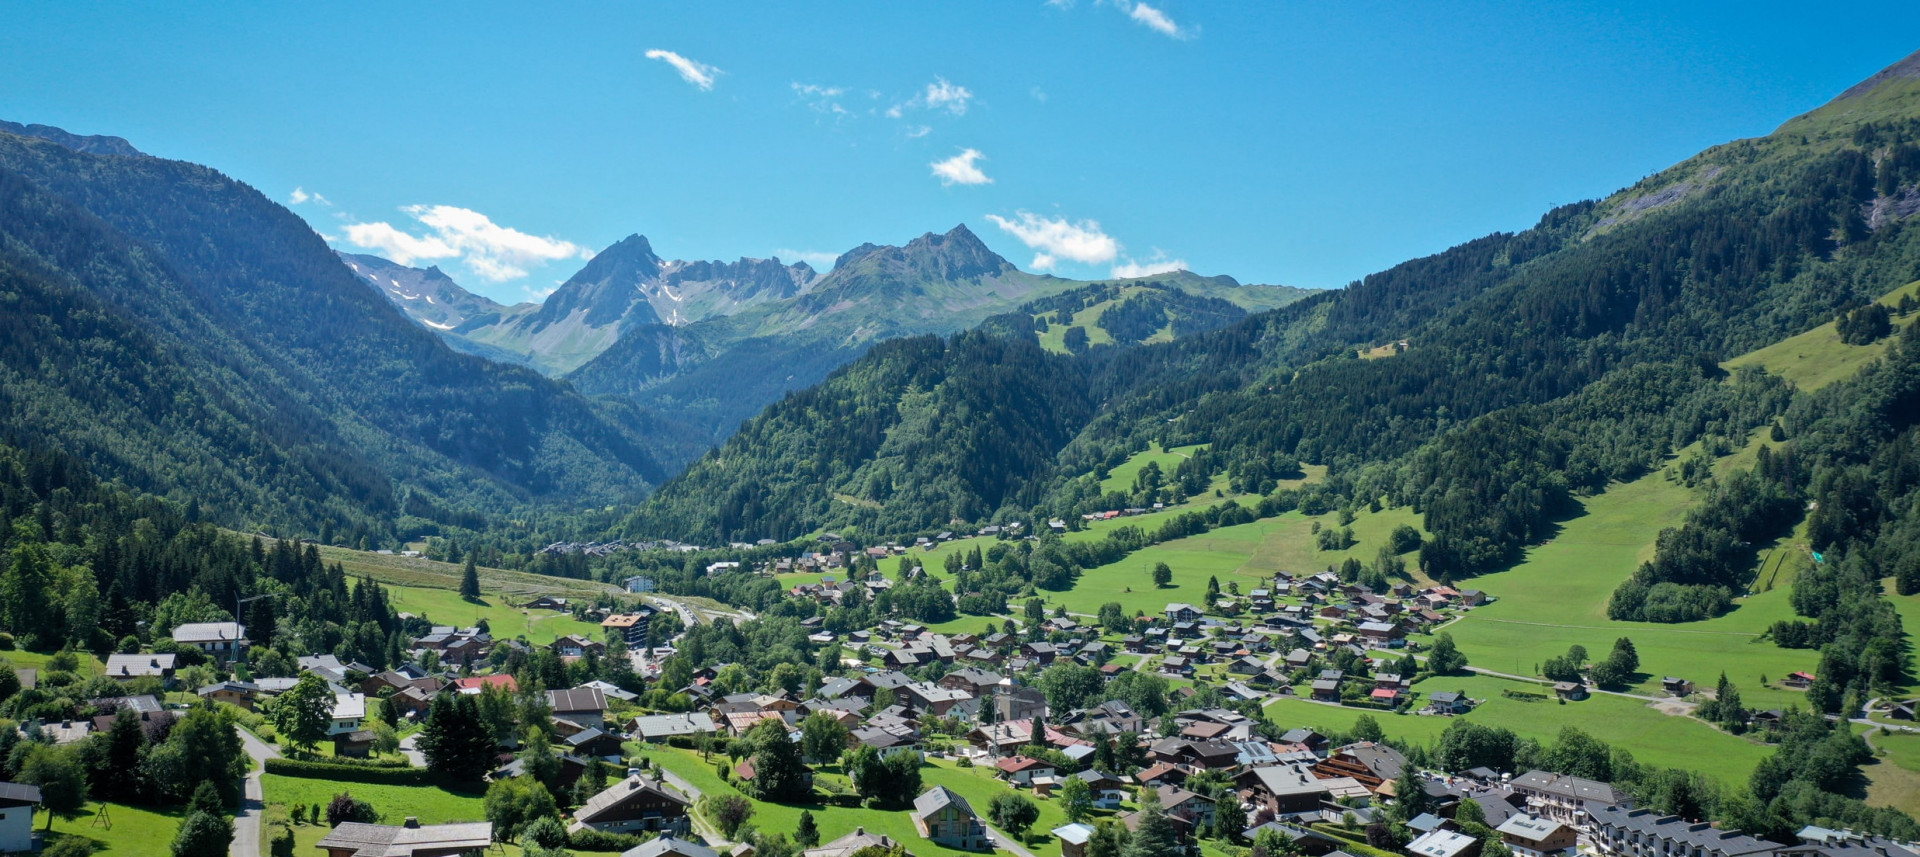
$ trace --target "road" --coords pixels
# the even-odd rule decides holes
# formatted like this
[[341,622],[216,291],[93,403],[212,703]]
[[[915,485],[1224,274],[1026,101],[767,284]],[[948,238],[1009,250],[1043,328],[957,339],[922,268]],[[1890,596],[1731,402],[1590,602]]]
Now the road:
[[243,804],[234,821],[234,835],[230,845],[229,857],[262,857],[260,817],[264,810],[264,797],[261,780],[265,760],[280,757],[277,749],[263,741],[246,729],[237,729],[242,741],[243,749],[252,760],[254,769],[246,778]]
[[655,769],[665,783],[679,790],[691,799],[695,805],[696,811],[689,813],[689,817],[692,821],[696,830],[709,847],[720,853],[726,853],[733,844],[705,819],[698,810],[699,801],[703,794],[701,790],[672,772],[656,766]]
[[645,598],[659,606],[664,606],[675,611],[687,627],[723,618],[740,623],[756,618],[752,612],[741,609],[728,610],[708,608],[689,604],[675,597],[649,593]]
[[1032,853],[996,827],[986,824],[983,819],[982,823],[985,828],[988,838],[998,847],[1007,851],[1017,857],[1036,857]]
[[400,751],[414,767],[421,768],[427,767],[427,761],[425,756],[417,747],[418,731],[402,739],[399,743]]

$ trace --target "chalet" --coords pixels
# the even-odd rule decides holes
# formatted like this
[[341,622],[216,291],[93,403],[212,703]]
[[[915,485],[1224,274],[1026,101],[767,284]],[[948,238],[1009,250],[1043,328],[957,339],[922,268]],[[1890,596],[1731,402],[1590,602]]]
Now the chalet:
[[534,610],[548,610],[564,612],[570,610],[570,605],[567,599],[553,596],[540,596],[523,605],[523,609]]
[[1162,761],[1142,770],[1134,775],[1137,782],[1142,785],[1150,787],[1158,787],[1163,785],[1183,783],[1188,779],[1185,770],[1173,763]]
[[688,813],[692,805],[689,799],[671,786],[634,774],[593,796],[574,813],[573,830],[589,829],[618,833],[685,833],[689,828]]
[[421,825],[416,818],[408,817],[402,825],[388,825],[344,822],[335,827],[315,845],[330,857],[447,857],[481,852],[493,844],[493,825],[489,822]]
[[1011,784],[1023,786],[1033,785],[1034,780],[1042,778],[1051,779],[1057,777],[1058,771],[1051,763],[1021,755],[998,759],[996,766],[1004,778]]
[[1294,765],[1273,765],[1249,768],[1243,772],[1234,780],[1241,799],[1278,816],[1319,811],[1320,803],[1331,798],[1331,790],[1328,784],[1336,780],[1318,778],[1308,766]]
[[1457,831],[1442,829],[1437,829],[1416,838],[1408,844],[1404,850],[1414,857],[1471,857],[1479,851],[1481,842],[1474,837]]
[[1125,788],[1125,781],[1114,775],[1091,769],[1071,775],[1084,781],[1089,785],[1095,808],[1114,809],[1119,807],[1121,803],[1129,799],[1129,795]]
[[1377,621],[1367,621],[1359,624],[1358,629],[1361,635],[1370,642],[1377,644],[1387,644],[1393,641],[1402,639],[1405,635],[1404,629],[1397,623]]
[[1428,695],[1428,704],[1427,709],[1430,713],[1444,715],[1453,715],[1464,714],[1470,711],[1472,707],[1472,700],[1466,696],[1464,692],[1448,691],[1440,691]]
[[553,717],[597,730],[603,726],[607,706],[604,694],[596,688],[580,688],[547,691],[547,699]]
[[1553,693],[1562,700],[1575,701],[1586,700],[1590,694],[1582,682],[1558,682],[1553,685]]
[[215,662],[225,663],[235,658],[249,643],[245,636],[245,626],[236,622],[209,622],[205,623],[189,623],[176,626],[169,635],[176,643],[193,646],[210,656]]
[[216,702],[223,702],[235,705],[247,711],[253,711],[255,702],[260,692],[259,686],[250,682],[225,681],[197,689],[197,693],[201,698]]
[[1805,690],[1817,680],[1817,676],[1803,671],[1795,671],[1783,678],[1781,684],[1788,689]]
[[1185,822],[1192,828],[1205,828],[1211,825],[1215,814],[1215,802],[1211,799],[1173,785],[1163,785],[1158,788],[1157,792],[1164,810],[1169,816]]
[[1692,682],[1683,678],[1669,676],[1662,679],[1663,690],[1673,696],[1682,697],[1690,694],[1693,690]]
[[1580,813],[1587,804],[1613,805],[1622,803],[1624,796],[1607,783],[1533,770],[1513,779],[1510,784],[1513,794],[1528,812],[1568,824],[1580,823]]
[[1460,592],[1460,600],[1462,604],[1468,607],[1475,607],[1480,606],[1486,603],[1487,597],[1485,593],[1476,589],[1468,589]]
[[1310,686],[1311,696],[1314,700],[1326,702],[1340,702],[1339,680],[1319,679],[1312,682]]
[[1402,692],[1396,687],[1376,687],[1370,692],[1369,699],[1373,704],[1391,707],[1397,706],[1401,700]]
[[1499,825],[1496,829],[1502,840],[1513,852],[1521,857],[1559,857],[1573,852],[1577,845],[1577,831],[1573,827],[1551,819],[1529,815],[1515,815]]
[[977,727],[967,735],[969,744],[995,758],[1018,751],[1034,740],[1034,723],[1031,718],[993,723]]
[[365,694],[344,694],[336,693],[330,712],[330,722],[327,734],[331,737],[360,730],[367,715]]
[[1303,648],[1293,648],[1284,658],[1284,662],[1290,667],[1298,669],[1308,666],[1312,658],[1312,653]]
[[576,634],[569,634],[556,640],[547,647],[564,659],[576,659],[591,654],[597,657],[605,655],[605,644]]
[[858,827],[852,832],[815,848],[807,849],[802,853],[802,857],[849,857],[866,849],[873,848],[885,852],[891,852],[898,848],[904,854],[911,857],[910,852],[905,852],[900,843],[883,834],[867,832],[863,827]]
[[633,721],[631,734],[643,741],[650,742],[663,742],[672,737],[711,733],[718,730],[711,717],[703,712],[680,714],[667,714],[636,717]]
[[915,799],[912,817],[916,828],[922,836],[939,845],[964,851],[991,850],[992,844],[982,823],[966,800],[943,786],[935,786]]
[[113,654],[108,656],[105,675],[118,681],[141,677],[153,677],[169,683],[172,679],[177,665],[177,655],[171,654]]
[[953,690],[965,691],[971,696],[981,696],[1001,685],[1006,680],[999,673],[983,670],[968,668],[949,673],[940,679],[937,686]]
[[953,689],[932,683],[918,682],[903,686],[898,692],[898,699],[913,713],[927,713],[937,716],[945,716],[958,704],[972,700],[975,696],[970,691]]
[[1377,792],[1382,785],[1398,778],[1405,765],[1405,758],[1396,750],[1386,745],[1373,742],[1360,742],[1341,747],[1329,754],[1327,758],[1313,766],[1314,773],[1322,778],[1350,777]]
[[567,737],[563,742],[566,748],[566,752],[587,758],[609,758],[618,759],[622,754],[622,741],[620,736],[607,733],[595,728],[588,728]]
[[1167,604],[1164,612],[1168,621],[1172,623],[1195,623],[1201,619],[1203,612],[1191,604],[1178,602]]

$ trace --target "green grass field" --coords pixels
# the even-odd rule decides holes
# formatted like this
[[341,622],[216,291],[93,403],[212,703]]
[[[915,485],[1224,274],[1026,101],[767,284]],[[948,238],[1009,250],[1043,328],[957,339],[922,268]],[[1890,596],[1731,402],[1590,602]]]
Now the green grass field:
[[1872,736],[1870,740],[1881,754],[1877,761],[1862,768],[1868,782],[1867,799],[1870,804],[1891,806],[1911,811],[1920,805],[1920,735],[1881,733]]
[[[1791,381],[1802,390],[1812,390],[1852,376],[1868,362],[1881,356],[1892,341],[1891,336],[1867,345],[1853,346],[1841,342],[1834,322],[1828,322],[1811,330],[1729,360],[1721,365],[1730,370],[1746,366],[1760,366]],[[1913,282],[1889,292],[1877,300],[1891,308],[1905,295],[1920,295],[1920,282]],[[1913,323],[1916,315],[1894,320],[1896,330]]]
[[1122,464],[1110,469],[1108,476],[1100,482],[1102,492],[1131,492],[1138,474],[1150,463],[1156,464],[1165,476],[1170,477],[1179,464],[1205,445],[1194,445],[1167,449],[1154,442],[1149,449],[1135,454]]
[[[1579,702],[1526,702],[1502,697],[1502,688],[1542,692],[1542,686],[1485,676],[1448,676],[1424,680],[1415,686],[1415,692],[1464,691],[1472,698],[1487,700],[1464,718],[1486,725],[1503,727],[1543,743],[1551,742],[1563,727],[1573,726],[1630,751],[1642,763],[1696,770],[1730,784],[1743,784],[1751,770],[1770,750],[1762,745],[1717,730],[1695,719],[1663,713],[1636,699],[1600,694]],[[1347,730],[1365,710],[1332,706],[1296,699],[1282,699],[1267,706],[1268,717],[1282,727],[1307,726]],[[1425,744],[1436,740],[1451,718],[1374,712],[1374,717],[1389,735]]]
[[495,637],[509,638],[524,635],[534,644],[543,644],[568,634],[580,634],[591,639],[600,639],[602,632],[598,625],[577,620],[570,614],[544,610],[525,611],[509,606],[501,595],[494,591],[484,590],[480,605],[465,601],[454,590],[391,585],[387,587],[394,610],[426,617],[439,624],[469,626],[484,617]]
[[[861,828],[890,836],[921,857],[962,857],[968,853],[939,846],[920,837],[907,810],[883,810],[826,806],[819,804],[792,805],[771,803],[751,799],[755,809],[750,822],[757,830],[793,836],[802,810],[812,812],[824,843]],[[743,794],[730,783],[722,781],[714,771],[712,763],[703,761],[697,752],[650,745],[644,755],[707,794]],[[944,761],[923,767],[923,780],[926,786],[945,785],[975,804],[976,811],[985,814],[987,801],[1004,786],[991,779],[988,769],[959,769]],[[1040,801],[1041,819],[1034,829],[1042,832],[1064,822],[1057,809],[1045,801]],[[1058,843],[1050,841],[1043,845],[1029,845],[1036,857],[1059,857]]]
[[[92,840],[96,855],[126,855],[132,857],[165,853],[177,834],[183,812],[176,810],[160,812],[151,809],[115,803],[105,803],[105,819],[100,818],[102,803],[92,802],[74,819],[55,819],[49,842],[63,837],[78,837]],[[46,815],[40,812],[36,817],[36,831],[46,826]]]
[[[1199,602],[1203,598],[1208,577],[1218,577],[1224,590],[1229,581],[1239,582],[1243,592],[1255,588],[1277,570],[1314,574],[1353,556],[1371,564],[1393,527],[1404,523],[1419,527],[1419,518],[1405,508],[1358,514],[1351,525],[1358,543],[1344,551],[1321,551],[1316,548],[1312,526],[1317,521],[1324,527],[1338,526],[1333,513],[1311,517],[1296,512],[1155,545],[1141,550],[1116,563],[1086,571],[1072,591],[1048,594],[1049,606],[1065,604],[1071,612],[1094,614],[1105,602],[1116,601],[1130,614],[1137,610],[1158,615],[1169,601]],[[1151,569],[1163,561],[1173,570],[1171,587],[1153,588]]]
[[[348,783],[267,774],[262,776],[264,800],[268,803],[319,805],[323,810],[334,795],[344,792],[369,803],[381,814],[383,823],[397,824],[407,817],[416,817],[424,824],[486,821],[482,795],[453,792],[430,786],[394,786]],[[315,845],[330,830],[324,825],[295,825],[296,854],[313,854]],[[509,857],[522,853],[517,846],[506,846]]]
[[[462,569],[461,565],[414,557],[382,554],[325,546],[320,548],[321,559],[328,564],[340,563],[350,577],[366,577],[384,584],[457,591]],[[478,571],[483,592],[501,594],[518,603],[543,595],[593,597],[605,592],[618,592],[617,587],[597,582],[542,575],[534,573],[481,567]]]

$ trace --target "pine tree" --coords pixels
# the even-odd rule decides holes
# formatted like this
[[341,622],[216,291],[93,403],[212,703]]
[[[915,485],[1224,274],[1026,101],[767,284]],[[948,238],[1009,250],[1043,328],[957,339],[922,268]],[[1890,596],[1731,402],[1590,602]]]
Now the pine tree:
[[464,566],[459,589],[459,593],[462,598],[471,601],[478,601],[481,596],[479,580],[475,563],[470,556]]
[[820,835],[814,818],[810,811],[803,810],[798,821],[794,839],[795,843],[803,849],[812,848],[818,845]]
[[1139,826],[1128,838],[1120,853],[1121,857],[1177,857],[1181,852],[1177,834],[1161,804],[1156,791],[1143,790],[1138,812]]

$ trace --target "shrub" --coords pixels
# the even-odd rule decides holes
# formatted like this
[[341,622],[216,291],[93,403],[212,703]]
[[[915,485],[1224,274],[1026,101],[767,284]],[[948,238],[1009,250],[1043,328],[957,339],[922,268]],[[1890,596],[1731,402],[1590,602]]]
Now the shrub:
[[336,827],[345,822],[376,823],[380,820],[380,813],[369,803],[353,798],[350,793],[341,793],[333,797],[326,808],[325,815],[329,826]]
[[423,769],[356,765],[278,758],[265,760],[264,767],[266,773],[300,778],[321,779],[340,782],[403,786],[415,786],[428,785],[434,782],[433,773]]
[[568,834],[567,848],[584,851],[611,852],[622,852],[642,844],[648,840],[645,836],[602,831],[591,828],[583,828]]
[[[47,846],[40,853],[42,857],[87,857],[93,853],[93,840],[77,834],[65,834]],[[6,635],[8,639],[8,648],[11,648],[11,635]]]
[[556,816],[543,816],[533,820],[524,827],[521,834],[522,844],[530,844],[549,849],[561,848],[568,844],[568,837],[565,827]]
[[700,810],[725,836],[732,838],[753,814],[754,809],[750,801],[738,795],[707,795],[700,800]]

